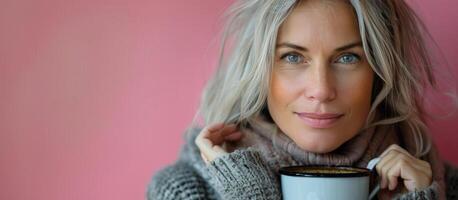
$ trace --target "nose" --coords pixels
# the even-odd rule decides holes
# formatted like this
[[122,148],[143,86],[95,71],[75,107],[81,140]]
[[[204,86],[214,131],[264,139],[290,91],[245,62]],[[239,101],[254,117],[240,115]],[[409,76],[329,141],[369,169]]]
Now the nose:
[[334,76],[332,71],[325,62],[321,62],[310,66],[309,71],[307,78],[309,81],[306,82],[307,86],[304,93],[305,97],[311,101],[326,102],[330,102],[336,98],[336,90]]

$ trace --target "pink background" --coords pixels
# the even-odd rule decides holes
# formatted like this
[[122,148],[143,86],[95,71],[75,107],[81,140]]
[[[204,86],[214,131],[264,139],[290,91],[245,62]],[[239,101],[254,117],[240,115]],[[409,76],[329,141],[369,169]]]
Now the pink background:
[[[154,172],[175,160],[179,148],[182,144],[181,134],[190,122],[197,107],[201,91],[206,81],[212,73],[216,58],[217,36],[219,25],[218,17],[232,0],[196,0],[178,1],[136,0],[132,1],[110,0],[87,0],[73,1],[51,0],[32,1],[24,0],[1,0],[0,8],[0,199],[17,200],[28,199],[45,200],[76,199],[144,199],[146,186]],[[455,75],[457,74],[458,31],[457,20],[458,1],[450,0],[415,0],[415,8],[420,11]],[[458,114],[448,119],[432,123],[435,138],[444,158],[458,163],[457,127]]]

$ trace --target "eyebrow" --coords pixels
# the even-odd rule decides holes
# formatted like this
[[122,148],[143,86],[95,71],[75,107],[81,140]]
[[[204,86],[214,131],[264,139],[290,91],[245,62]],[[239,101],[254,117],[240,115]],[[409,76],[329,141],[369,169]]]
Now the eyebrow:
[[[295,49],[301,51],[307,52],[309,50],[305,47],[303,47],[292,43],[286,42],[275,45],[277,48],[282,47],[287,47]],[[342,46],[335,49],[336,52],[341,51],[352,48],[357,46],[361,46],[362,48],[362,44],[361,41],[357,41],[357,42],[350,43]]]

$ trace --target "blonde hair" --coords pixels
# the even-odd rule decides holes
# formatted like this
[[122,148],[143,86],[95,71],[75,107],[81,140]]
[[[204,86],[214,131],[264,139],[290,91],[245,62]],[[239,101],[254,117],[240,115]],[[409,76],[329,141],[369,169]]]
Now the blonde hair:
[[[366,122],[366,127],[397,124],[403,134],[413,134],[416,146],[415,156],[419,157],[428,153],[431,147],[431,140],[428,136],[428,130],[423,118],[424,114],[422,96],[425,87],[435,85],[431,62],[424,40],[426,29],[412,9],[402,0],[350,0],[357,17],[364,50],[367,58],[376,76],[374,83],[372,106]],[[218,122],[233,123],[245,126],[265,110],[272,68],[276,40],[279,27],[299,1],[293,0],[239,0],[232,5],[226,14],[227,22],[223,32],[219,64],[216,73],[208,83],[203,93],[200,107],[196,115],[194,123],[199,115],[203,118],[205,124],[210,124]]]

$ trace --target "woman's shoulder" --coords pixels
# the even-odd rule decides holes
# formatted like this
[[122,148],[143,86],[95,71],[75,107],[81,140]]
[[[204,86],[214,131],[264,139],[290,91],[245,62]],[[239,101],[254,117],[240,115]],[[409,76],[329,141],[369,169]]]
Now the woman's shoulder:
[[199,151],[194,141],[198,134],[203,129],[198,127],[193,126],[186,129],[182,137],[184,141],[184,145],[181,147],[177,161],[173,164],[165,167],[158,171],[154,174],[151,181],[148,186],[147,193],[147,199],[204,199],[209,196],[205,177],[202,173],[204,164],[200,156]]
[[190,127],[183,134],[184,145],[180,148],[178,159],[172,164],[161,169],[154,174],[151,181],[148,186],[147,191],[147,199],[168,199],[206,199],[212,195],[206,182],[203,172],[204,163],[200,157],[199,151],[194,141],[201,129],[198,127]]
[[193,167],[189,165],[189,163],[179,161],[171,165],[166,167],[160,170],[153,176],[152,180],[149,184],[147,190],[147,200],[153,199],[157,200],[168,199],[205,199],[209,196],[207,191],[205,182],[204,180]]

